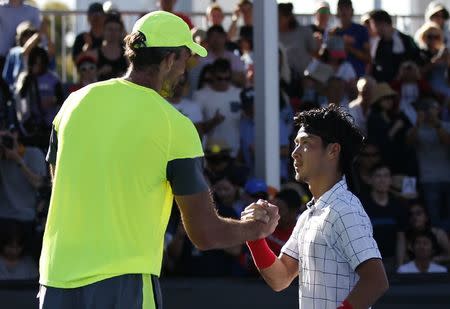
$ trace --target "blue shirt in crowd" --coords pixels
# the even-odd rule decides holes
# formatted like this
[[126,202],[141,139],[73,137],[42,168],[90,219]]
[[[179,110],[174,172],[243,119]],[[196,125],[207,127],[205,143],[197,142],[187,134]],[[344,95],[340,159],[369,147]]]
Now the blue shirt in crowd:
[[[359,50],[363,50],[364,45],[369,43],[369,37],[368,30],[364,26],[354,23],[353,23],[347,29],[339,28],[337,32],[338,35],[347,35],[353,37],[355,40],[354,47]],[[364,76],[365,72],[365,68],[366,64],[362,61],[358,59],[353,55],[350,52],[347,59],[352,65],[358,77]]]

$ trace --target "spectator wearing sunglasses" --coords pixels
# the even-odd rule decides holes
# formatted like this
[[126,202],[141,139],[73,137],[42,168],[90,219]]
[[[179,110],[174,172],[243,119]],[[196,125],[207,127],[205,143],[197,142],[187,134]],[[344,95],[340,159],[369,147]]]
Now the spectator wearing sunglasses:
[[444,34],[439,25],[433,22],[427,22],[416,32],[416,40],[421,49],[420,54],[423,63],[422,72],[430,84],[433,91],[437,94],[447,99],[450,98],[450,87],[447,78],[447,71],[449,68],[449,62],[450,56],[444,42]]
[[450,34],[447,30],[446,24],[450,16],[448,11],[445,6],[441,3],[437,1],[434,1],[430,2],[425,11],[425,20],[433,22],[439,25],[440,29],[444,32],[444,40],[446,44],[447,47],[450,47]]
[[225,59],[217,59],[212,66],[212,74],[213,80],[210,85],[211,87],[198,92],[194,93],[194,100],[200,104],[205,121],[215,120],[210,127],[204,128],[206,140],[211,139],[219,139],[224,141],[230,146],[231,152],[231,157],[236,158],[239,150],[240,138],[240,134],[239,130],[240,126],[241,109],[240,96],[240,90],[231,84],[232,74],[231,66],[229,61]]
[[79,82],[69,87],[68,92],[71,93],[80,89],[85,86],[97,81],[97,63],[95,58],[89,55],[80,56],[76,63],[77,70],[79,77]]

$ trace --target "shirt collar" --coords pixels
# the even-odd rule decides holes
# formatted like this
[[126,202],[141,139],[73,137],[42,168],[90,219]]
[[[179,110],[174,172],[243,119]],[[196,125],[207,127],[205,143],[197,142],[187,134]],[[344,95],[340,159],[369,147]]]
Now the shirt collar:
[[347,190],[347,184],[345,178],[346,177],[344,177],[338,182],[330,189],[321,196],[319,198],[316,202],[314,198],[306,205],[308,209],[321,209],[328,205],[328,203],[331,199],[332,197],[341,192]]

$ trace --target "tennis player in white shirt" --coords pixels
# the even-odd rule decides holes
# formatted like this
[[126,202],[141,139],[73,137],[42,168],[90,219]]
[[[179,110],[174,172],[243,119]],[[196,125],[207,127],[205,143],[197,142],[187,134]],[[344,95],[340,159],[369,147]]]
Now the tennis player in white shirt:
[[[350,174],[351,167],[363,141],[363,137],[352,123],[348,115],[337,107],[331,105],[325,108],[300,113],[295,120],[300,129],[295,139],[295,149],[293,155],[297,181],[307,182],[313,197],[306,210],[302,213],[290,238],[283,248],[279,257],[275,256],[264,239],[248,243],[255,263],[263,278],[273,290],[280,291],[288,287],[295,278],[299,275],[299,304],[301,309],[367,309],[377,301],[388,288],[388,282],[377,245],[374,239],[370,221],[358,198],[348,190],[345,176]],[[264,207],[252,206],[246,208],[242,214],[242,220],[252,220],[264,214]]]

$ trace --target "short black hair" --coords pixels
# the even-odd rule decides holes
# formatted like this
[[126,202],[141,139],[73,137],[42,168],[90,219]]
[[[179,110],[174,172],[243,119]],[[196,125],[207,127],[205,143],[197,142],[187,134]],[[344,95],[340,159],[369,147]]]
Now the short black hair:
[[28,57],[28,70],[30,70],[34,66],[38,59],[41,59],[43,68],[48,68],[49,64],[49,57],[48,52],[44,49],[40,47],[36,47],[32,48]]
[[298,113],[294,119],[295,123],[299,128],[302,127],[309,133],[319,136],[325,146],[331,143],[336,143],[340,144],[341,148],[339,163],[340,170],[346,177],[350,187],[352,187],[353,169],[353,165],[364,143],[364,137],[360,130],[355,126],[353,118],[343,109],[335,104],[328,105],[330,106],[310,110]]
[[392,25],[392,18],[389,14],[389,13],[383,10],[374,10],[369,13],[369,18],[373,20],[374,22],[379,23],[385,23],[391,25]]
[[206,64],[202,69],[199,76],[197,90],[202,89],[205,85],[206,84],[212,81],[212,80],[206,78],[207,74],[212,74],[212,64]]
[[218,33],[224,35],[226,35],[226,33],[224,29],[221,25],[216,25],[209,27],[206,33],[206,37],[207,39],[214,33]]
[[125,44],[125,55],[136,70],[144,70],[150,68],[157,71],[162,61],[171,54],[174,53],[178,58],[180,54],[183,47],[146,47],[146,39],[145,35],[141,32],[134,32],[134,33],[127,35],[124,40]]
[[284,189],[277,193],[275,197],[285,202],[289,209],[292,210],[297,210],[301,208],[302,202],[301,197],[297,191],[293,189]]
[[337,4],[337,7],[341,7],[344,6],[353,8],[353,5],[351,0],[339,0]]
[[232,71],[230,62],[226,59],[222,58],[217,58],[212,64],[211,71],[213,74],[218,73],[231,72]]
[[109,23],[115,23],[121,25],[122,28],[124,28],[124,25],[120,15],[119,15],[115,13],[108,13],[105,18],[104,25],[108,24]]
[[[423,237],[427,238],[431,241],[432,247],[432,254],[434,255],[439,251],[439,247],[437,239],[432,230],[429,229],[421,231],[417,231],[412,235],[411,242],[412,247],[414,248],[416,241],[417,243],[418,238]],[[415,258],[414,253],[413,251],[412,254],[413,258]]]
[[278,13],[282,15],[283,16],[289,16],[293,15],[293,10],[294,8],[292,3],[290,2],[286,2],[288,3],[278,3]]

